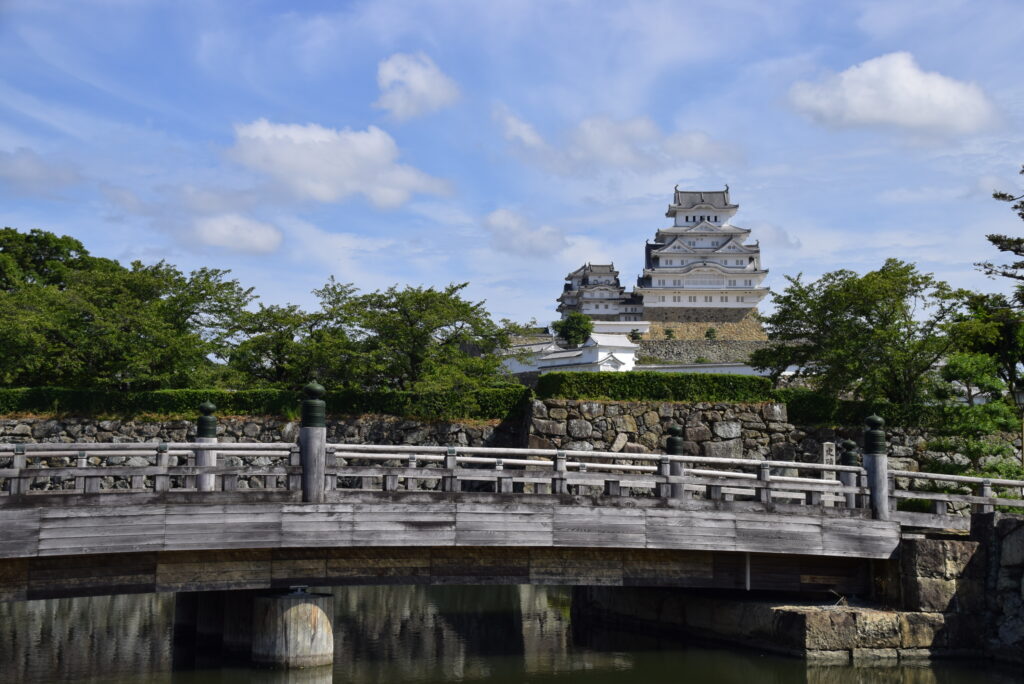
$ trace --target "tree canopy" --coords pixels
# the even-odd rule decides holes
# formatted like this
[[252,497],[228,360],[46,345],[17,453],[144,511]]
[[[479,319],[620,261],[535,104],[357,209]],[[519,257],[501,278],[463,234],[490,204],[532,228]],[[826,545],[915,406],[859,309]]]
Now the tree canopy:
[[578,345],[584,343],[589,337],[593,330],[593,323],[592,319],[584,314],[577,312],[572,312],[565,318],[552,323],[552,330],[570,345]]
[[769,371],[776,381],[788,368],[795,378],[805,378],[817,388],[834,395],[847,393],[861,399],[882,400],[905,406],[917,404],[926,396],[932,372],[946,355],[957,348],[958,327],[966,325],[963,314],[968,293],[954,288],[928,274],[920,273],[914,265],[890,258],[881,268],[861,276],[848,270],[833,271],[812,282],[805,282],[800,275],[788,278],[789,286],[775,297],[776,311],[763,320],[772,344],[752,355],[753,366]]
[[253,290],[230,278],[228,271],[204,268],[186,274],[164,262],[124,266],[115,261],[91,256],[79,240],[38,230],[24,233],[8,228],[0,232],[0,385],[127,389],[210,387],[299,387],[314,377],[335,388],[351,387],[410,390],[467,389],[499,385],[507,381],[496,353],[518,328],[508,322],[494,323],[481,302],[471,302],[461,296],[467,284],[453,284],[443,289],[407,287],[360,294],[353,285],[330,280],[315,292],[320,307],[309,312],[296,305],[256,304]]

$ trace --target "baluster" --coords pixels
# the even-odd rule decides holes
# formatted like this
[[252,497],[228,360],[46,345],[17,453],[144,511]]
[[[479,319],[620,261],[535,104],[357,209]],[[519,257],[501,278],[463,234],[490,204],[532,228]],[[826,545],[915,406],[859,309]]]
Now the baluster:
[[[870,481],[867,473],[859,473],[857,476],[858,487],[864,490],[869,490],[870,486]],[[862,493],[858,495],[858,502],[857,507],[866,509],[870,507],[870,493]]]
[[[145,490],[145,475],[133,475],[129,477],[130,487],[133,490]],[[148,464],[148,458],[147,461]]]
[[723,487],[720,485],[706,485],[705,490],[705,495],[708,500],[721,500],[723,496]]
[[[167,442],[160,442],[157,447],[156,465],[159,467],[168,468],[170,461]],[[167,474],[159,474],[154,477],[154,490],[157,492],[167,492],[170,488],[170,476]]]
[[[83,451],[79,451],[77,455],[76,464],[76,468],[83,469],[88,467],[88,461],[87,452]],[[86,477],[82,475],[78,475],[75,479],[75,492],[84,493],[86,488]]]
[[[293,473],[288,474],[288,490],[293,491],[301,489],[302,480],[301,473]],[[290,446],[289,465],[293,467],[297,467],[301,465],[301,459],[298,444]]]
[[[994,497],[991,481],[988,479],[984,479],[978,486],[977,495],[981,497]],[[988,503],[983,503],[981,504],[974,504],[972,507],[972,513],[990,513],[994,512],[995,508],[994,504]]]
[[[683,431],[681,427],[677,425],[673,425],[668,428],[669,436],[666,442],[666,452],[670,455],[679,456],[683,456],[683,440],[682,435]],[[684,473],[684,465],[682,461],[672,460],[670,466],[670,475],[677,477],[682,477]],[[671,494],[672,498],[684,498],[686,495],[685,485],[682,483],[673,483],[671,486]]]
[[328,491],[337,490],[337,465],[338,459],[335,451],[332,449],[326,452],[326,470],[330,472],[326,473],[325,488]]
[[566,455],[564,451],[557,451],[554,464],[554,475],[552,479],[552,494],[568,494],[567,481],[565,477],[566,467]]
[[444,462],[444,467],[448,474],[444,475],[442,479],[442,491],[447,492],[456,492],[461,491],[461,482],[455,474],[457,467],[457,449],[453,447],[448,447]]
[[[20,474],[9,479],[9,494],[14,495],[26,493],[29,490],[30,484],[29,480]],[[14,453],[12,461],[12,468],[16,470],[20,470],[27,467],[27,458],[24,445],[19,444],[14,447]]]
[[763,463],[758,465],[758,479],[757,500],[764,504],[770,504],[772,501],[771,486],[771,478],[770,465]]
[[[853,440],[846,439],[841,444],[843,451],[840,461],[843,466],[858,466],[860,465],[856,449],[856,444]],[[857,473],[850,471],[844,471],[839,473],[839,480],[844,487],[851,487],[856,486],[857,480]],[[856,494],[852,493],[846,493],[844,497],[846,508],[857,508]]]
[[656,495],[660,498],[669,498],[672,494],[672,490],[671,485],[667,479],[670,475],[671,471],[671,465],[667,455],[663,455],[659,460],[658,473],[659,477],[664,479],[656,483]]
[[618,480],[605,480],[604,485],[604,496],[621,496],[621,482]]
[[[407,477],[405,480],[405,485],[407,490],[416,490],[418,487],[418,478],[413,478]],[[417,455],[413,453],[408,455],[408,469],[414,469],[418,467],[418,460]]]
[[498,474],[498,478],[496,481],[496,492],[510,494],[513,490],[513,481],[511,477],[503,476],[504,470],[503,459],[497,458],[495,462],[495,469]]
[[818,506],[822,505],[822,492],[818,491],[805,491],[805,505],[810,506]]

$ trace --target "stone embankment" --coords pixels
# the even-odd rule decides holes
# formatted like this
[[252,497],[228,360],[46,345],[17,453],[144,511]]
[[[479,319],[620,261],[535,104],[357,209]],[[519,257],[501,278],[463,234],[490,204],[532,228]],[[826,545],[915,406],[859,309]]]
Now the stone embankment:
[[[784,403],[753,404],[583,401],[550,399],[532,401],[527,416],[503,421],[475,422],[433,422],[382,416],[337,417],[328,420],[328,442],[337,443],[521,447],[602,450],[628,453],[663,452],[669,425],[683,425],[687,454],[812,462],[819,460],[822,443],[861,438],[861,428],[803,428],[789,423]],[[191,441],[195,435],[195,421],[183,420],[148,421],[136,420],[100,420],[70,417],[66,418],[0,418],[0,442],[130,442]],[[295,442],[299,423],[272,417],[220,417],[217,436],[223,442]],[[915,471],[921,458],[941,459],[949,456],[924,450],[929,436],[918,429],[888,429],[891,468]]]
[[753,352],[766,346],[768,342],[752,340],[729,340],[645,339],[638,342],[637,356],[645,363],[653,361],[668,363],[688,364],[708,362],[715,363],[746,363]]
[[795,427],[786,422],[786,405],[777,403],[751,404],[650,402],[607,402],[548,399],[532,401],[529,444],[531,448],[557,448],[567,450],[601,450],[630,453],[664,452],[668,426],[684,425],[684,453],[719,457],[776,458],[793,451],[795,445],[789,439]]
[[836,596],[816,604],[758,600],[735,596],[712,596],[673,589],[581,587],[574,590],[574,607],[621,626],[655,630],[664,635],[666,628],[707,638],[748,645],[825,662],[871,661],[876,662],[918,661],[940,657],[989,657],[1005,662],[1024,664],[1024,516],[994,513],[973,515],[970,537],[929,538],[906,535],[893,559],[874,563],[874,594],[856,597]]

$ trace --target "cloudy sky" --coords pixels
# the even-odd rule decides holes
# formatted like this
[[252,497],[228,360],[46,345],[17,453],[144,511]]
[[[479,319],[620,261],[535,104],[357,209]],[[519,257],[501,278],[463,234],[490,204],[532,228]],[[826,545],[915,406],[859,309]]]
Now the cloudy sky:
[[1006,287],[977,274],[971,263],[996,256],[983,237],[988,232],[1020,233],[1021,225],[1006,205],[990,199],[993,189],[1020,191],[1024,156],[1024,27],[1019,0],[884,2],[721,0],[706,2],[499,1],[301,2],[174,0],[0,0],[0,203],[3,225],[74,235],[98,256],[230,269],[269,303],[312,303],[311,290],[333,275],[366,291],[398,284],[440,285],[469,281],[471,295],[497,316],[550,322],[565,273],[583,263],[613,261],[631,286],[642,265],[642,244],[669,221],[663,217],[674,186],[717,190],[727,182],[741,208],[734,223],[753,229],[777,290],[788,274],[876,268],[888,255],[913,261],[958,285],[992,290]]

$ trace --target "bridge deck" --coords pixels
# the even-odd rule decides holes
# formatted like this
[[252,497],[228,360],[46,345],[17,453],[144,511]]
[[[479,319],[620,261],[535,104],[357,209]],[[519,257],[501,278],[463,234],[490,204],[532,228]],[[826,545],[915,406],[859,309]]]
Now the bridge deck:
[[[777,503],[648,499],[597,496],[402,492],[334,492],[327,502],[318,504],[267,501],[240,503],[229,494],[203,493],[201,502],[189,502],[187,494],[128,494],[99,497],[58,495],[31,497],[31,503],[0,507],[0,558],[243,548],[404,546],[408,547],[485,546],[700,550],[871,558],[889,558],[899,541],[899,523],[871,519],[861,510],[819,508]],[[92,505],[74,505],[79,498]]]

